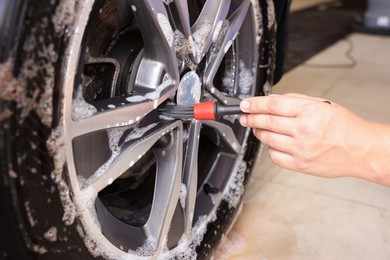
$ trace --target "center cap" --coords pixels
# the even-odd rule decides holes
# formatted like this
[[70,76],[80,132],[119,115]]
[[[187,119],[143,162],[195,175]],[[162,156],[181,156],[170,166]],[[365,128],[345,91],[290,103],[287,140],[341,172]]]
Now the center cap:
[[198,75],[194,71],[190,71],[184,75],[179,84],[177,94],[177,104],[180,105],[194,105],[195,103],[199,103],[201,95],[201,88],[202,84]]

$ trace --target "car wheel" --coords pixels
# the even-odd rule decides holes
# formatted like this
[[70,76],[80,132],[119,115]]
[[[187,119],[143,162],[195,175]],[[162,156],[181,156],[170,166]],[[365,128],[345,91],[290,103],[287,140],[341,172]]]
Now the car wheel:
[[166,106],[191,106],[195,103],[215,100],[224,104],[238,104],[242,98],[269,94],[273,76],[275,25],[272,1],[233,0],[229,1],[129,0],[49,1],[27,4],[16,13],[24,22],[15,28],[17,43],[9,52],[7,61],[0,65],[0,106],[1,206],[5,214],[1,214],[0,257],[24,259],[88,259],[97,258],[112,259],[165,258],[182,259],[209,258],[235,219],[259,146],[250,130],[242,127],[238,121],[239,116],[227,116],[218,121],[202,121],[191,119],[176,119],[161,113],[159,108]]

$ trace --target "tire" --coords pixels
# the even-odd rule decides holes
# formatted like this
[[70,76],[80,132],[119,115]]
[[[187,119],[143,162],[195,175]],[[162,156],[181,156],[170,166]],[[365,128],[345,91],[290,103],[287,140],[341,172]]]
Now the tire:
[[[275,62],[275,26],[272,1],[187,1],[158,1],[154,0],[104,1],[41,0],[29,1],[12,16],[21,17],[22,21],[13,34],[0,33],[9,37],[8,42],[16,42],[12,48],[4,48],[4,61],[0,66],[0,166],[1,171],[0,192],[1,220],[0,241],[0,259],[209,259],[238,214],[243,193],[260,145],[249,129],[241,128],[237,116],[227,116],[218,121],[201,121],[189,119],[174,119],[160,113],[158,109],[165,106],[192,105],[197,102],[216,100],[226,104],[236,104],[244,97],[269,94]],[[0,6],[6,6],[11,2],[0,0]]]

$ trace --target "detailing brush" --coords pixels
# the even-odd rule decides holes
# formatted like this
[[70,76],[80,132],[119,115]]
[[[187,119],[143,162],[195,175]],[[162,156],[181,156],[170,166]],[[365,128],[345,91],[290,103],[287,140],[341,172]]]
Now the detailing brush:
[[226,115],[231,115],[244,114],[240,109],[239,105],[224,105],[214,101],[212,102],[197,103],[192,106],[177,105],[175,106],[169,106],[158,108],[161,114],[171,118],[182,119],[191,119],[193,118],[199,120],[217,120]]

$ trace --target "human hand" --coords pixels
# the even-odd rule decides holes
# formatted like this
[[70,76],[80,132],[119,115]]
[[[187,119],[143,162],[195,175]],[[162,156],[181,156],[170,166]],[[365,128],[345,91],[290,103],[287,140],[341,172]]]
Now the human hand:
[[333,103],[327,104],[324,99],[295,94],[287,94],[285,95],[274,95],[250,98],[241,102],[240,106],[242,111],[249,114],[240,117],[240,123],[244,126],[253,128],[254,135],[263,143],[269,145],[269,156],[274,163],[285,168],[314,175],[325,177],[355,176],[379,182],[384,182],[369,176],[362,175],[377,174],[375,165],[383,161],[388,162],[389,153],[379,162],[371,160],[377,153],[381,137],[390,138],[389,128],[365,121],[338,104]]

